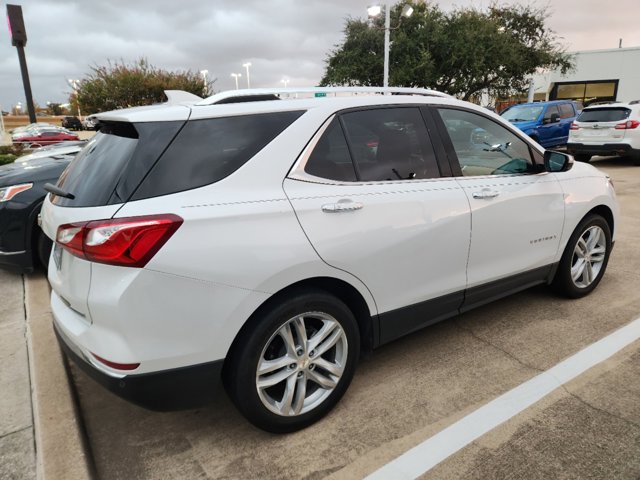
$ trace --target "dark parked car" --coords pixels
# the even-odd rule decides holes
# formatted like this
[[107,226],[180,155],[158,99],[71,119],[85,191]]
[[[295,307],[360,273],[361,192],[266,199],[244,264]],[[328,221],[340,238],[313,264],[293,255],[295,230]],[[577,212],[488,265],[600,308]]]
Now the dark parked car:
[[72,116],[65,116],[62,121],[61,124],[62,127],[72,130],[82,130],[83,126],[81,122],[78,117]]
[[[29,272],[39,265],[47,266],[52,243],[42,232],[37,223],[37,218],[47,192],[43,189],[45,183],[56,183],[58,178],[77,152],[58,155],[53,150],[48,157],[36,158],[22,163],[19,158],[16,162],[0,167],[0,266],[15,269],[24,272]],[[78,152],[83,146],[78,145]]]
[[579,108],[575,101],[564,100],[558,101],[538,102],[515,105],[504,110],[500,115],[544,147],[549,148],[567,144],[569,133],[569,129],[579,112]]

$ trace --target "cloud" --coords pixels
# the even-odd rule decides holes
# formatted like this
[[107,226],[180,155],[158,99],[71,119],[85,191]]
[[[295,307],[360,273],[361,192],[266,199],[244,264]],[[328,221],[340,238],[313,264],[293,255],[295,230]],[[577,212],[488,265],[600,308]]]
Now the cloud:
[[[108,2],[88,2],[84,0],[21,0],[28,35],[27,58],[35,100],[42,105],[49,101],[65,102],[70,92],[66,78],[81,78],[89,72],[91,65],[104,64],[109,60],[131,62],[143,56],[154,66],[167,69],[208,70],[210,78],[217,78],[215,90],[235,88],[232,72],[242,73],[241,86],[246,85],[244,62],[251,61],[251,85],[257,87],[279,86],[283,76],[291,79],[289,86],[309,86],[317,84],[323,74],[326,56],[334,45],[341,42],[345,17],[363,17],[370,0],[228,0],[177,2],[173,0],[112,0]],[[560,2],[537,0],[532,5],[550,8],[549,26],[561,36],[570,50],[578,50],[616,47],[621,36],[625,46],[640,45],[640,30],[635,26],[640,8],[637,0],[617,0],[603,8],[601,0],[564,0]],[[0,103],[5,110],[24,98],[16,51],[10,44],[6,27],[0,26]],[[471,6],[485,8],[494,0],[441,0],[438,5],[444,9]],[[508,0],[499,3],[514,4],[516,0]]]

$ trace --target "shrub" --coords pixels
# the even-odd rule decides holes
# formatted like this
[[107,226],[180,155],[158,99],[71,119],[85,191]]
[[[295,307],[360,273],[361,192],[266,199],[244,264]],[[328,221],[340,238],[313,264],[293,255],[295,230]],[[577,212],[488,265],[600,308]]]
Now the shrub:
[[0,153],[0,165],[11,163],[17,158],[17,156],[13,154],[4,154]]

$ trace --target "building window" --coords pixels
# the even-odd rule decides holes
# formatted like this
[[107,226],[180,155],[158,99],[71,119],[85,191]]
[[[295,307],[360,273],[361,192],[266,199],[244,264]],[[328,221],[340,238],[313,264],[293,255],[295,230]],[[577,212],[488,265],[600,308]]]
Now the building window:
[[580,101],[586,106],[597,102],[612,101],[616,101],[619,80],[604,80],[600,81],[574,82],[563,82],[555,84],[549,96],[549,100],[554,100],[567,99]]

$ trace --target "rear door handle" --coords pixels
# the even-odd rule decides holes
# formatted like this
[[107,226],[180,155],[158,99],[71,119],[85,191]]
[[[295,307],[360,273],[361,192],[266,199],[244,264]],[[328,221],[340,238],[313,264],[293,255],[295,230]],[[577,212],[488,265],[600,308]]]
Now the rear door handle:
[[483,189],[482,191],[472,193],[473,198],[478,199],[489,199],[497,197],[500,193],[499,191],[487,189]]
[[322,205],[322,211],[328,213],[336,213],[354,211],[359,210],[363,208],[363,204],[359,202],[353,202],[349,200],[344,201],[340,201],[336,203]]

